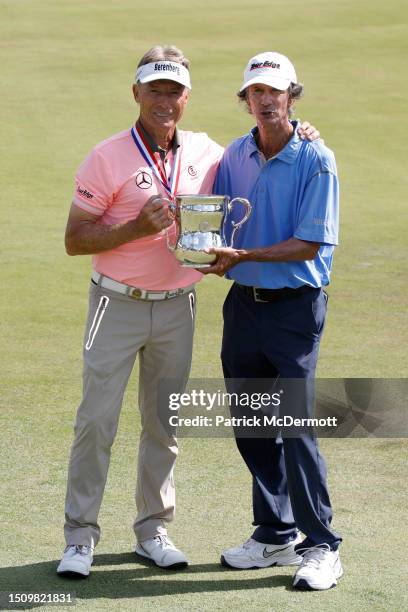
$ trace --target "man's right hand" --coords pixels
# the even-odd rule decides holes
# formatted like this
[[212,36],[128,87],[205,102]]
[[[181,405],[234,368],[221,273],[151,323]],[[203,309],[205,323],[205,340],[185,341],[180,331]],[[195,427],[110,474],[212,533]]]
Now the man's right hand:
[[173,221],[170,218],[168,211],[168,207],[169,199],[155,195],[149,198],[143,207],[135,220],[131,222],[134,228],[137,238],[151,235],[157,233],[171,225]]
[[113,249],[125,243],[147,236],[156,234],[172,224],[168,209],[169,199],[155,195],[148,199],[136,218],[123,224],[111,225],[105,225],[100,222],[100,216],[89,213],[72,204],[66,228],[65,239],[66,250],[69,255],[76,255],[93,254]]

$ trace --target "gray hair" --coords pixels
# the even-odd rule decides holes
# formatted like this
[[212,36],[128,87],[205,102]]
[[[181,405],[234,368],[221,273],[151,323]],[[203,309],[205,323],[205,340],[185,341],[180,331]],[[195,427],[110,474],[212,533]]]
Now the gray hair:
[[155,45],[145,53],[139,62],[137,68],[143,65],[154,62],[163,61],[170,61],[182,64],[185,68],[189,69],[190,62],[184,55],[184,54],[180,49],[173,45]]
[[[302,97],[304,92],[304,88],[303,84],[299,83],[291,83],[288,89],[289,97],[292,100],[298,100]],[[241,92],[237,92],[237,96],[240,102],[245,102],[247,110],[250,114],[250,111],[247,100],[247,88]],[[291,105],[288,110],[289,117],[293,116],[294,110]]]

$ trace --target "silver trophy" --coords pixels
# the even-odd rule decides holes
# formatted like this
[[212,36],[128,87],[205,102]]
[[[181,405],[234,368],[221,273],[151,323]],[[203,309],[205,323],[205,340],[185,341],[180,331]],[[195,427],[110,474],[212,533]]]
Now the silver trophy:
[[[250,202],[246,199],[237,197],[230,201],[229,196],[211,195],[178,195],[173,202],[169,202],[169,213],[175,222],[167,232],[167,245],[184,267],[203,268],[210,266],[216,259],[216,255],[204,251],[212,247],[218,248],[233,246],[233,242],[236,231],[248,220],[252,210]],[[238,222],[231,220],[232,232],[229,246],[225,237],[225,227],[228,220],[228,216],[237,202],[245,206],[245,216]]]

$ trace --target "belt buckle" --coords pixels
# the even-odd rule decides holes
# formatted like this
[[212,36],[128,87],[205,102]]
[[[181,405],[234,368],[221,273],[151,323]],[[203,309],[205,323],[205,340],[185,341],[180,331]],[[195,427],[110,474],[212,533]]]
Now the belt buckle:
[[135,288],[129,293],[129,295],[130,297],[137,300],[141,299],[142,291],[141,289]]
[[267,300],[262,300],[258,295],[259,288],[255,287],[252,287],[253,293],[253,298],[255,302],[267,303]]

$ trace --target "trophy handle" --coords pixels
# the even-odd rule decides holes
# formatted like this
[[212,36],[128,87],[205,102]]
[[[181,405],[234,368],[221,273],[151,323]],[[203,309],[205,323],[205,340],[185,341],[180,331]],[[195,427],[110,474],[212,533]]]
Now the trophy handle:
[[252,210],[252,205],[248,200],[244,198],[236,197],[227,204],[227,210],[228,214],[232,210],[234,203],[238,202],[243,204],[246,210],[245,214],[241,221],[237,222],[233,221],[231,223],[233,230],[231,236],[231,242],[229,246],[233,248],[233,243],[236,231],[247,221],[251,214]]

